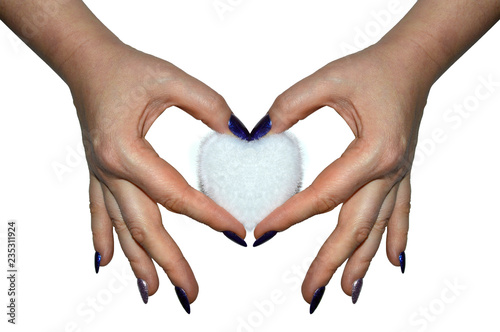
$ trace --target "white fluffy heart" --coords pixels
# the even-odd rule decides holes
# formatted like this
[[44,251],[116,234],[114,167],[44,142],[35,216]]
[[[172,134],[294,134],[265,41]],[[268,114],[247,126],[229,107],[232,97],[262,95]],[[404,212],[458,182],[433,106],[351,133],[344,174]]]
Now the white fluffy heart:
[[248,142],[231,135],[212,133],[201,143],[199,154],[199,178],[201,190],[219,205],[225,209],[244,225],[247,230],[252,230],[255,226],[275,209],[299,191],[302,179],[302,167],[301,152],[296,138],[290,134],[286,133],[272,135],[253,141]]

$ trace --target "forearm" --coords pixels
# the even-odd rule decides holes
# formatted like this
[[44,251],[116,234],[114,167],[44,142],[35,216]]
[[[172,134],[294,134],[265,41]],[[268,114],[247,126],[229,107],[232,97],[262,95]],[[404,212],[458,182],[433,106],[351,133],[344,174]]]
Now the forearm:
[[30,1],[2,0],[0,4],[0,19],[52,68],[60,76],[66,81],[70,80],[71,72],[75,70],[74,66],[68,64],[68,60],[90,44],[101,45],[106,42],[115,43],[120,43],[117,37],[112,34],[92,13],[81,0],[34,0]]
[[431,84],[440,76],[463,54],[500,19],[500,0],[419,0],[403,19],[388,33],[381,39],[380,44],[397,45],[407,49],[401,50],[403,55],[407,52],[413,52],[414,56],[408,59],[417,66],[421,66],[425,73],[427,79]]

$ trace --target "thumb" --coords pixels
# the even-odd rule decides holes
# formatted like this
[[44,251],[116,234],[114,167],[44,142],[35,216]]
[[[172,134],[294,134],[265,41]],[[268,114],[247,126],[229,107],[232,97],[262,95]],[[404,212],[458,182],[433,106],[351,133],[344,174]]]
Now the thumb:
[[229,134],[228,122],[232,114],[231,110],[223,97],[207,85],[195,78],[185,73],[179,85],[174,87],[173,96],[173,104],[192,116],[196,119],[200,120],[209,127],[217,132]]
[[271,120],[272,126],[269,133],[273,134],[285,131],[294,125],[300,120],[304,119],[317,110],[325,106],[332,106],[329,102],[331,98],[331,90],[327,81],[321,79],[320,70],[298,82],[278,96],[271,107],[268,113]]

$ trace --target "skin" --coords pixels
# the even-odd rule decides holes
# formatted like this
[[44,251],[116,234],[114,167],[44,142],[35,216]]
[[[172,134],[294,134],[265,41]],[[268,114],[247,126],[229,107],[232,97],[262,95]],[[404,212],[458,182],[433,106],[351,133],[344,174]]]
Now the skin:
[[[192,271],[176,244],[163,227],[157,203],[172,211],[187,215],[219,231],[232,231],[244,239],[246,230],[235,219],[205,196],[190,187],[178,172],[157,155],[144,136],[154,121],[167,107],[177,106],[218,132],[229,133],[227,126],[231,111],[221,96],[207,86],[168,62],[140,52],[124,44],[103,25],[80,0],[41,0],[23,1],[5,0],[0,3],[0,19],[28,44],[69,85],[79,117],[90,173],[90,204],[94,247],[102,256],[101,266],[109,263],[113,254],[113,227],[136,276],[147,281],[150,296],[158,290],[158,277],[152,261],[156,261],[164,270],[174,285],[184,288],[191,303],[198,295],[198,287]],[[363,51],[332,62],[280,95],[269,111],[273,124],[271,134],[282,132],[323,106],[332,107],[342,116],[356,136],[344,154],[321,173],[311,186],[295,196],[260,223],[254,231],[256,238],[271,230],[281,231],[316,214],[328,212],[343,202],[337,227],[318,253],[304,281],[302,290],[305,301],[310,302],[314,291],[327,283],[340,265],[348,259],[342,280],[342,289],[350,296],[353,281],[364,276],[387,227],[387,252],[390,262],[399,266],[398,255],[406,246],[410,202],[410,174],[420,121],[430,88],[442,73],[500,18],[499,1],[456,0],[420,0],[402,21],[379,42]],[[35,32],[27,30],[35,15],[48,13]]]
[[[246,231],[237,220],[207,197],[191,187],[177,171],[157,154],[145,138],[150,127],[166,108],[176,105],[217,132],[230,134],[227,123],[232,112],[222,97],[212,89],[168,62],[138,51],[123,43],[100,22],[80,0],[35,0],[31,1],[1,1],[0,6],[0,18],[61,76],[71,90],[80,123],[90,174],[90,209],[94,248],[102,255],[101,266],[107,265],[113,257],[113,228],[136,276],[146,281],[150,296],[157,291],[159,283],[153,260],[161,266],[173,284],[184,289],[191,303],[197,298],[198,285],[191,269],[178,247],[163,226],[158,203],[171,211],[186,215],[219,231],[232,231],[244,239]],[[46,23],[38,26],[36,35],[26,28],[32,17],[45,12]]]
[[437,79],[470,47],[500,19],[500,1],[452,0],[420,0],[400,22],[376,44],[358,53],[333,61],[288,89],[277,98],[268,113],[272,122],[271,134],[283,132],[322,107],[327,106],[337,111],[350,127],[355,137],[344,153],[321,173],[310,186],[275,210],[256,227],[254,234],[257,239],[268,231],[282,231],[317,214],[325,213],[343,203],[337,225],[318,253],[311,265],[302,285],[302,295],[309,304],[316,289],[328,284],[336,270],[347,260],[341,282],[344,293],[351,295],[353,282],[364,277],[387,228],[387,256],[392,265],[399,266],[399,255],[406,247],[409,222],[410,200],[410,176],[420,122],[430,88]]

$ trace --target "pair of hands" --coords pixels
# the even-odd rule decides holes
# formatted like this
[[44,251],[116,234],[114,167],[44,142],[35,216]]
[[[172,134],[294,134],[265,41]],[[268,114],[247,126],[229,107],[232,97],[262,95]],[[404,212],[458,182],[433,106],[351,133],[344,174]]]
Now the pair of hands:
[[[108,265],[113,255],[113,228],[137,278],[145,282],[147,294],[152,295],[157,291],[159,283],[153,260],[159,264],[187,302],[187,308],[197,297],[198,287],[194,274],[178,247],[163,226],[157,202],[170,211],[186,215],[220,232],[231,232],[243,239],[246,233],[244,228],[237,220],[207,197],[190,186],[174,168],[158,156],[145,137],[153,122],[168,107],[177,106],[217,132],[231,134],[228,125],[232,112],[222,97],[212,89],[168,62],[143,53],[121,43],[108,46],[98,65],[75,68],[79,80],[68,81],[79,117],[90,174],[90,207],[94,247],[100,254],[100,266]],[[400,266],[400,255],[406,247],[410,201],[410,172],[417,139],[418,128],[430,85],[417,79],[407,67],[395,63],[397,49],[380,42],[368,49],[332,62],[293,86],[278,97],[268,113],[272,123],[271,134],[283,132],[323,106],[333,107],[349,125],[355,137],[342,156],[326,168],[309,187],[296,195],[268,216],[256,227],[254,234],[257,239],[282,231],[314,215],[327,212],[343,203],[337,226],[320,250],[305,278],[302,289],[304,299],[310,304],[316,291],[326,285],[339,266],[348,261],[342,277],[342,289],[351,296],[353,284],[365,275],[381,241],[384,230],[388,227],[387,256],[392,264]]]

